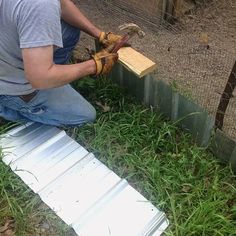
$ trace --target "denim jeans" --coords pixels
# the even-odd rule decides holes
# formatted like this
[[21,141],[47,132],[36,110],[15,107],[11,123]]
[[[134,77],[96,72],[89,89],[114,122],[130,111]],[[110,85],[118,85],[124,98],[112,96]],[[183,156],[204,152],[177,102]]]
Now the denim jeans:
[[[0,116],[7,120],[14,121],[27,122],[29,121],[38,122],[50,125],[61,126],[78,126],[88,122],[93,122],[96,117],[96,112],[93,106],[87,101],[76,91],[69,85],[66,85],[61,87],[52,89],[38,90],[36,95],[28,102],[23,101],[19,96],[0,95]],[[80,30],[69,25],[62,20],[62,26],[63,48],[57,49],[54,53],[54,62],[57,64],[66,64],[68,61],[74,48],[80,37]]]

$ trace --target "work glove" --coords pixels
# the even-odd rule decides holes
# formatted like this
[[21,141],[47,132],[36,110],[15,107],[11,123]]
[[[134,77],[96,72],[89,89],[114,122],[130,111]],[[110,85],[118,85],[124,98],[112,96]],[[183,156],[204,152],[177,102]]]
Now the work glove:
[[108,74],[111,70],[113,66],[118,59],[118,54],[116,53],[108,53],[110,52],[105,49],[102,49],[102,50],[94,54],[92,57],[96,64],[96,72],[95,76],[100,75]]
[[102,32],[100,35],[99,39],[99,43],[103,45],[104,47],[108,47],[109,46],[117,43],[122,37],[122,36],[115,34],[111,32],[105,33],[107,32]]

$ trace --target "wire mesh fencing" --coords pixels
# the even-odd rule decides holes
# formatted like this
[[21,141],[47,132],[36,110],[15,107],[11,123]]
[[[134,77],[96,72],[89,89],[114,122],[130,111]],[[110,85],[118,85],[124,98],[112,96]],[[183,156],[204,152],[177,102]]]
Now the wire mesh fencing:
[[[136,38],[132,39],[132,46],[158,63],[158,78],[162,79],[174,86],[178,91],[197,103],[203,107],[215,117],[218,105],[226,84],[236,58],[236,3],[232,0],[227,0],[223,1],[219,0],[212,1],[202,0],[195,1],[189,0],[142,0],[138,1],[130,0],[98,0],[94,1],[80,1],[82,5],[82,9],[104,27],[110,30],[116,29],[118,25],[129,22],[133,22],[139,25],[146,33],[145,39],[141,40]],[[225,121],[223,129],[227,134],[236,139],[236,118],[235,114],[236,110],[236,100],[232,97],[225,115]]]

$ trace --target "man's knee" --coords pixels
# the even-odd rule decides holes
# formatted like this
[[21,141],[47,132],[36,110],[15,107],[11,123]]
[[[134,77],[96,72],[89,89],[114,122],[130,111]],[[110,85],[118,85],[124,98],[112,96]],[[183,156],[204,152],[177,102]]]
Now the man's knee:
[[90,105],[84,115],[85,123],[91,123],[95,121],[96,117],[96,112],[95,108],[91,105]]
[[82,108],[84,109],[77,109],[77,111],[72,115],[74,116],[68,116],[68,120],[66,122],[65,120],[65,125],[80,126],[81,126],[87,123],[93,123],[95,121],[96,117],[96,112],[95,108],[91,105],[89,103],[88,106],[84,107]]

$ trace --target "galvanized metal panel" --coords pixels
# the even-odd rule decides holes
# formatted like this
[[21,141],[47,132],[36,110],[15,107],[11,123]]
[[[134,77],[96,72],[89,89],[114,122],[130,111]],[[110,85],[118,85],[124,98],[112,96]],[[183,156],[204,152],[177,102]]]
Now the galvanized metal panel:
[[211,131],[213,130],[214,126],[214,118],[209,115],[205,110],[195,103],[194,102],[179,94],[177,118],[180,122],[179,122],[183,128],[187,131],[192,134],[193,137],[198,144],[202,146],[207,146],[209,142],[211,135]]
[[61,132],[57,135],[56,135],[50,139],[45,142],[37,148],[32,151],[34,152],[28,153],[20,158],[17,159],[10,164],[10,165],[13,170],[19,168],[31,168],[36,165],[37,165],[44,160],[48,160],[47,156],[51,158],[54,155],[59,153],[64,147],[65,146],[67,146],[68,142],[73,142],[73,140],[71,140],[66,136],[65,132]]
[[20,171],[17,168],[14,172],[18,174],[21,178],[33,191],[37,193],[42,189],[44,188],[53,181],[63,174],[88,153],[83,147],[77,147],[76,149],[72,151],[69,149],[65,152],[60,153],[59,155],[52,159],[48,158],[49,162],[43,167],[47,167],[44,169],[30,168],[28,168],[22,167]]
[[78,223],[74,223],[73,226],[77,233],[82,236],[102,235],[105,236],[112,235],[116,236],[125,235],[133,236],[140,235],[147,235],[148,229],[144,226],[150,223],[150,221],[154,219],[162,225],[166,220],[163,213],[159,211],[149,202],[140,194],[130,186],[126,185],[124,189],[118,193],[114,195],[112,199],[98,212],[89,218],[88,222],[84,222],[81,224],[79,220]]
[[120,178],[110,171],[110,170],[100,163],[94,158],[88,162],[84,160],[83,163],[79,163],[71,170],[62,177],[57,180],[47,187],[45,191],[39,193],[41,197],[47,204],[51,206],[58,215],[62,217],[67,224],[71,224],[79,217],[86,213],[89,208],[100,198],[108,192],[120,179]]
[[[15,137],[15,139],[12,135],[10,138],[10,142],[7,141],[6,147],[3,140],[3,145],[6,150],[6,155],[4,155],[3,160],[6,164],[9,164],[28,153],[29,154],[34,151],[35,151],[35,148],[40,148],[40,144],[41,145],[49,139],[62,132],[62,133],[65,132],[60,130],[55,127],[45,126],[41,126],[40,128],[35,130],[35,131],[30,129],[30,132],[21,136]],[[25,128],[28,129],[29,127]]]
[[[18,142],[20,141],[22,142],[27,136],[36,131],[41,127],[43,127],[43,125],[38,123],[32,123],[28,124],[14,128],[15,129],[11,130],[7,133],[2,135],[1,140],[1,145],[5,146],[3,147],[9,147],[14,145],[10,145],[11,142],[18,141]],[[21,137],[21,140],[17,139],[17,137]]]
[[7,152],[4,157],[4,162],[9,165],[16,174],[34,191],[39,194],[42,200],[51,207],[62,220],[71,225],[80,236],[109,235],[117,235],[142,236],[159,235],[165,230],[168,225],[168,221],[164,213],[155,208],[150,202],[128,184],[126,180],[122,179],[114,173],[93,155],[72,139],[63,131],[55,127],[32,123],[18,127],[10,131],[5,135],[1,137],[0,144]]

